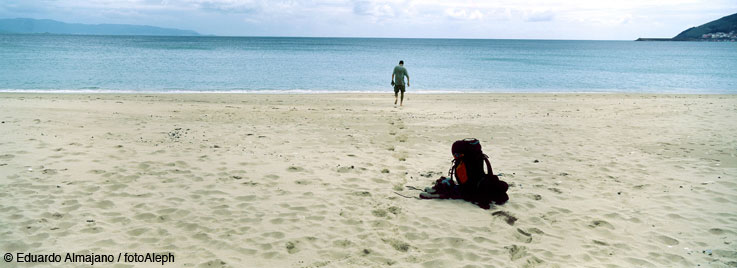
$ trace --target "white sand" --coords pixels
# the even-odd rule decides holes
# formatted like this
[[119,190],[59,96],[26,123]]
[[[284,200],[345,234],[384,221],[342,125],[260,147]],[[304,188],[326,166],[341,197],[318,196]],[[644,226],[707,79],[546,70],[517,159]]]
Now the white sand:
[[[537,267],[737,267],[737,96],[568,94],[409,95],[404,108],[393,108],[393,95],[233,95],[221,94],[146,95],[4,94],[0,94],[0,252],[117,254],[121,252],[174,253],[176,261],[163,267]],[[460,200],[419,200],[400,197],[418,195],[404,186],[426,187],[449,169],[451,142],[465,137],[479,137],[497,173],[511,185],[509,203],[486,210]]]

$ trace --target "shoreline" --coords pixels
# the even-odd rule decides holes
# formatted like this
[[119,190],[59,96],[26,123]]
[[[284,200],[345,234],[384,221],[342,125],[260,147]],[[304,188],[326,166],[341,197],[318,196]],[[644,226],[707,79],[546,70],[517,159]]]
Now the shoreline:
[[[44,91],[40,90],[36,91],[4,91],[0,90],[0,95],[21,95],[25,94],[34,95],[117,95],[202,95],[305,95],[375,95],[394,94],[392,90],[382,91],[265,91],[261,92],[257,91],[245,91],[241,92],[225,91],[180,91],[170,92],[148,91]],[[537,92],[533,91],[525,92],[507,92],[477,91],[473,92],[467,91],[420,91],[416,92],[408,91],[404,94],[425,95],[450,95],[454,94],[467,95],[644,95],[663,96],[672,95],[676,96],[685,95],[714,95],[737,96],[737,93],[691,93],[687,92],[683,93],[673,92],[624,92],[604,91],[560,92]]]

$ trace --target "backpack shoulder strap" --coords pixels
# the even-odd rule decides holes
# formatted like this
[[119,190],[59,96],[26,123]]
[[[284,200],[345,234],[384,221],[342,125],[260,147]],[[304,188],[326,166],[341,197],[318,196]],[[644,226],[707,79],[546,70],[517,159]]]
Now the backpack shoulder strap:
[[455,159],[450,162],[452,163],[451,167],[448,172],[448,177],[452,179],[454,174],[454,170],[457,164],[456,160]]
[[490,164],[490,162],[487,155],[484,154],[483,157],[484,160],[487,168],[487,174],[494,175],[492,168]]

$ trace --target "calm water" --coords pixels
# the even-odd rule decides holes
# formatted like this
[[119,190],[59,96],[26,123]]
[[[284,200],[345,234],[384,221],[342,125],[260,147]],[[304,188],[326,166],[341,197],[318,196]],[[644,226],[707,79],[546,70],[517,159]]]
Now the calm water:
[[413,83],[410,92],[454,91],[527,92],[636,92],[737,93],[737,43],[599,41],[495,40],[309,38],[205,37],[81,36],[45,35],[0,35],[0,90],[127,91],[314,91],[391,91],[390,82],[392,69],[400,59],[404,59]]

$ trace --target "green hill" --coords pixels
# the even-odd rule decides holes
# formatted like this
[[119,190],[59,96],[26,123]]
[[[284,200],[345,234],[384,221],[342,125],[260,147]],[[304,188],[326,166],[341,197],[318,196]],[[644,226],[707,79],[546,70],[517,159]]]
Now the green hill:
[[9,34],[38,34],[42,33],[59,34],[99,35],[146,35],[169,36],[196,36],[200,34],[190,30],[173,29],[142,25],[112,24],[99,24],[95,25],[87,24],[68,23],[51,20],[42,20],[22,18],[14,19],[0,19],[0,33]]
[[[671,39],[678,41],[707,40],[706,39],[734,39],[737,38],[737,13],[736,13],[702,25],[697,27],[693,27],[682,32],[673,38]],[[726,37],[721,37],[713,38],[710,36],[705,38],[704,35],[712,35],[718,33],[724,33]]]

